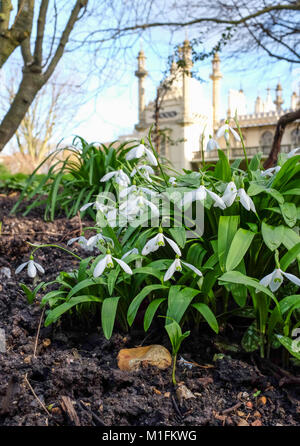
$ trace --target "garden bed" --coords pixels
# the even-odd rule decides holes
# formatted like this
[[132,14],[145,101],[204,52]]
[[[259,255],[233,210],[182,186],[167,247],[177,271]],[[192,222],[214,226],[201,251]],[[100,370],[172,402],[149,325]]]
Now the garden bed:
[[[300,401],[299,378],[295,378],[295,370],[285,376],[283,370],[266,362],[262,362],[254,355],[246,355],[238,347],[236,352],[225,351],[224,339],[230,340],[231,345],[238,345],[242,334],[229,328],[216,339],[206,331],[194,333],[182,347],[181,354],[184,359],[196,363],[191,367],[178,364],[176,374],[178,383],[183,383],[193,392],[194,398],[180,401],[171,381],[171,369],[163,371],[150,367],[132,373],[120,371],[117,365],[117,355],[120,349],[159,343],[170,349],[167,334],[153,327],[146,335],[137,324],[130,333],[116,332],[108,342],[97,325],[85,331],[75,326],[66,328],[61,325],[41,328],[37,345],[36,338],[42,311],[37,303],[29,306],[18,282],[31,284],[24,271],[16,277],[13,270],[23,261],[28,260],[29,247],[26,242],[63,243],[80,234],[80,220],[75,216],[71,221],[61,217],[52,222],[43,222],[42,211],[36,210],[28,217],[7,215],[17,197],[0,196],[0,220],[2,224],[2,233],[0,241],[0,267],[11,268],[11,277],[0,276],[0,328],[5,331],[8,352],[0,354],[0,425],[80,425],[87,426],[94,425],[121,426],[136,425],[156,426],[251,425],[299,425]],[[48,281],[55,278],[59,270],[71,271],[77,261],[57,248],[37,252],[36,260],[45,266],[46,273],[44,279]],[[73,416],[62,401],[62,397],[69,397],[73,403]]]

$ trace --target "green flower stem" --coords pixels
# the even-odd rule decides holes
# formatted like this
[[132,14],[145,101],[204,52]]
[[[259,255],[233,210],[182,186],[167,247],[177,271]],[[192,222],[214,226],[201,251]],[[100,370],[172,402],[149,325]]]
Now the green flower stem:
[[58,245],[54,244],[45,244],[39,245],[37,246],[29,242],[27,243],[34,248],[31,253],[32,256],[38,249],[42,248],[51,247],[58,248],[70,254],[79,260],[83,260],[81,257],[73,253],[73,252],[66,249]]
[[178,385],[177,384],[176,379],[176,368],[177,354],[174,354],[173,359],[172,376],[172,381],[174,386]]

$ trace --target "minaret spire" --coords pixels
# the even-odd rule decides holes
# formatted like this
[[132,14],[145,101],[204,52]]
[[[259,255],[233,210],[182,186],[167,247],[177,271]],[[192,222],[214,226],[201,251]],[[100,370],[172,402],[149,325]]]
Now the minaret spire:
[[218,124],[220,120],[220,81],[223,77],[221,72],[220,69],[220,59],[218,53],[215,53],[212,62],[212,74],[210,75],[210,79],[212,79],[212,83],[213,115],[213,131],[216,131]]
[[146,58],[143,50],[142,47],[138,54],[137,61],[138,59],[138,69],[135,71],[135,75],[138,79],[138,100],[139,122],[137,126],[137,127],[141,128],[145,128],[145,118],[144,114],[145,104],[145,78],[148,74],[145,68],[145,64]]
[[190,106],[189,108],[190,100],[190,86],[191,70],[193,63],[191,57],[191,46],[189,40],[186,38],[184,41],[182,46],[179,51],[184,63],[183,64],[182,72],[183,80],[183,121],[187,123],[190,118]]
[[276,88],[276,98],[274,102],[275,106],[276,104],[276,109],[278,113],[280,113],[282,109],[282,105],[284,101],[282,97],[282,87],[279,81]]

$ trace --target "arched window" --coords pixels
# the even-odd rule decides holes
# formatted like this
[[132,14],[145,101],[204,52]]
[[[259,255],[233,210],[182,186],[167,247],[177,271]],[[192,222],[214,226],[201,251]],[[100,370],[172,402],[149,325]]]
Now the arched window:
[[293,147],[297,147],[300,146],[300,128],[298,127],[291,131],[291,143]]
[[273,139],[273,135],[271,131],[266,131],[261,135],[260,140],[260,147],[270,147],[272,145]]

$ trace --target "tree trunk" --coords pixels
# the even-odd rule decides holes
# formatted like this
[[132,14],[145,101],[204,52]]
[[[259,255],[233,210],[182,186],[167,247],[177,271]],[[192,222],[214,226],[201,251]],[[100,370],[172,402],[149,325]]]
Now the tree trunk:
[[284,132],[287,125],[295,121],[300,118],[300,109],[293,112],[290,112],[280,117],[277,124],[273,142],[271,150],[269,155],[264,164],[265,169],[269,168],[273,166],[277,163],[278,155],[280,153],[281,143]]
[[43,78],[40,73],[33,73],[32,71],[26,70],[23,74],[23,78],[15,97],[11,105],[0,126],[0,151],[1,151],[14,134],[18,128],[27,111],[44,82]]

